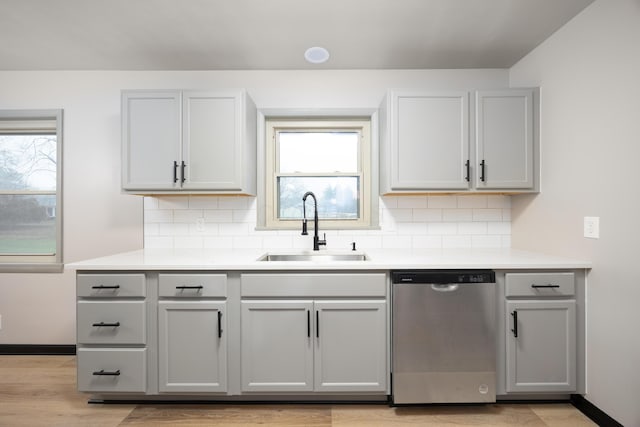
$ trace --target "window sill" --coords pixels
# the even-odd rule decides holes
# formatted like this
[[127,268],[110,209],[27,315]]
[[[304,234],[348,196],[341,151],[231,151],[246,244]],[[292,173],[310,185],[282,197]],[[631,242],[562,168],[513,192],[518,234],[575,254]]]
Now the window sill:
[[60,263],[0,263],[0,273],[62,273],[64,269],[64,264]]

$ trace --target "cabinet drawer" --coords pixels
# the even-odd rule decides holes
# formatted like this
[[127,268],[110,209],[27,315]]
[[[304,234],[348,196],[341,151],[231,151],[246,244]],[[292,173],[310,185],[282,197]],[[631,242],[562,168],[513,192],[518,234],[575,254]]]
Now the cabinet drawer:
[[145,301],[78,301],[77,306],[77,339],[79,344],[146,344]]
[[159,274],[159,296],[162,297],[226,297],[227,293],[227,276],[224,274]]
[[387,282],[385,274],[377,273],[308,274],[304,273],[298,274],[277,274],[260,273],[256,274],[241,274],[241,297],[375,297],[386,297]]
[[103,297],[107,298],[120,297],[142,297],[146,296],[145,285],[145,274],[77,274],[77,295],[80,297]]
[[540,297],[569,296],[574,295],[575,291],[575,280],[573,272],[560,272],[558,273],[508,273],[505,275],[506,287],[506,297],[512,297],[521,296],[525,297],[532,296]]
[[142,348],[120,349],[82,348],[77,351],[77,378],[78,390],[84,392],[146,392],[146,349]]

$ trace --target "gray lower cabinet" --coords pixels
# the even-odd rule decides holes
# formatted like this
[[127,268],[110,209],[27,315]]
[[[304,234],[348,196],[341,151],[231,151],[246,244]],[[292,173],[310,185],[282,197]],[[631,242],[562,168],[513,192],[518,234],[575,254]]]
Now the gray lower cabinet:
[[344,392],[353,393],[386,392],[388,383],[388,316],[386,298],[388,286],[386,274],[373,273],[263,273],[241,275],[241,392]]
[[577,304],[573,272],[562,272],[560,273],[518,273],[506,274],[505,338],[506,346],[506,393],[524,392],[533,393],[541,392],[548,393],[576,392],[577,387]]
[[77,382],[79,391],[98,393],[106,392],[121,393],[145,393],[147,389],[147,315],[145,279],[144,274],[91,274],[77,273]]
[[227,274],[218,274],[179,273],[159,273],[158,278],[158,384],[159,392],[223,393],[227,391],[227,337],[229,333],[227,326]]
[[225,392],[227,388],[226,323],[225,302],[219,301],[159,301],[158,306],[158,344],[159,392]]
[[576,390],[576,303],[573,299],[565,301],[507,301],[507,313],[511,317],[507,351],[507,392],[571,392]]

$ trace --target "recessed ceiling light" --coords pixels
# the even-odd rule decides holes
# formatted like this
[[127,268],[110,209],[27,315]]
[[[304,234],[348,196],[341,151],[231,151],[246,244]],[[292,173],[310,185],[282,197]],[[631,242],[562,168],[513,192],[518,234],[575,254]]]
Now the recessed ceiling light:
[[305,51],[304,56],[307,61],[314,64],[318,64],[326,62],[329,58],[329,53],[326,48],[320,47],[311,47]]

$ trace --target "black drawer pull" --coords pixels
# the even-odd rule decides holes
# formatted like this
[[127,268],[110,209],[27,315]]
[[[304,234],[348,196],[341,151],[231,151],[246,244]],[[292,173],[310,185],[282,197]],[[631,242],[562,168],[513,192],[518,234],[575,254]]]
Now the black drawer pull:
[[97,286],[92,286],[92,289],[118,289],[121,287],[118,285],[95,285]]
[[545,285],[540,285],[532,284],[531,287],[535,289],[542,288],[560,288],[560,285],[555,285],[551,284]]
[[316,338],[319,338],[320,334],[320,329],[319,314],[319,310],[316,310]]
[[178,181],[177,173],[178,165],[177,161],[174,161],[173,164],[173,182],[175,183],[179,182]]
[[486,181],[485,172],[485,168],[486,164],[484,159],[480,162],[481,172],[480,179],[483,183],[484,182]]
[[118,327],[120,326],[120,322],[110,323],[101,322],[97,323],[93,323],[92,326],[95,327]]
[[518,337],[518,331],[517,316],[517,312],[515,309],[511,314],[511,315],[513,318],[513,326],[515,326],[511,330],[515,339],[516,338]]
[[193,289],[199,289],[197,290],[203,289],[203,286],[201,285],[197,285],[199,286],[176,286],[176,289],[182,290]]
[[101,370],[100,371],[96,371],[92,373],[95,376],[119,376],[120,374],[120,370],[113,371],[109,371]]
[[466,171],[465,180],[468,182],[470,182],[470,160],[467,160],[465,163],[465,167]]
[[217,315],[218,319],[218,338],[221,338],[222,336],[223,329],[222,328],[222,312],[218,311]]

